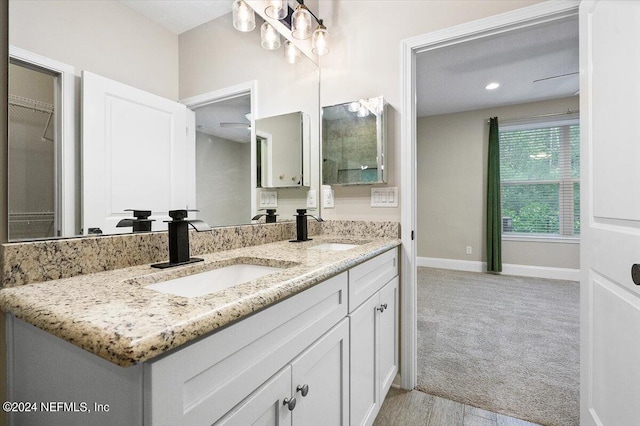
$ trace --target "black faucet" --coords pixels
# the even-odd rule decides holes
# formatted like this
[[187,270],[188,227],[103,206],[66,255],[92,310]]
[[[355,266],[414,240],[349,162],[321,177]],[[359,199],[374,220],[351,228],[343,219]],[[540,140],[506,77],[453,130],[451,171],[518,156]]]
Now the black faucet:
[[296,217],[296,235],[297,235],[295,240],[290,240],[290,242],[299,242],[308,241],[312,240],[308,237],[307,216],[313,218],[319,222],[323,222],[322,218],[306,214],[306,209],[297,209],[297,215],[293,215]]
[[265,216],[265,222],[268,223],[276,223],[276,219],[277,215],[276,213],[276,209],[266,209],[267,214],[259,214],[253,217],[252,220],[258,220],[260,217]]
[[150,232],[152,229],[152,225],[153,219],[149,219],[149,217],[153,213],[149,210],[126,209],[125,211],[132,211],[135,219],[123,219],[119,221],[116,227],[133,227],[133,233],[144,232]]
[[202,220],[187,220],[188,210],[182,209],[180,210],[172,210],[168,213],[172,220],[168,221],[169,243],[169,262],[160,263],[151,265],[152,267],[164,269],[170,267],[203,261],[202,258],[190,258],[189,235],[189,224],[198,232],[211,230],[211,227]]

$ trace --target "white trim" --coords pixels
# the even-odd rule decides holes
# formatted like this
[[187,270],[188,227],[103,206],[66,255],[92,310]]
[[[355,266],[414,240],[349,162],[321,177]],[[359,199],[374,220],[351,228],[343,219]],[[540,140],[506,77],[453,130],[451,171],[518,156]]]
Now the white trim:
[[55,198],[57,205],[58,221],[61,237],[68,237],[77,235],[76,224],[76,199],[79,203],[79,194],[76,190],[76,136],[75,132],[76,120],[75,89],[75,74],[74,67],[11,45],[9,49],[10,59],[15,59],[53,72],[59,75],[58,84],[58,93],[62,96],[55,100],[56,137],[57,141],[56,176],[60,179],[56,186],[58,193]]
[[257,182],[257,161],[256,142],[255,119],[258,115],[257,107],[258,89],[256,80],[252,80],[246,82],[194,96],[180,100],[181,103],[192,109],[213,103],[235,98],[241,96],[250,95],[251,120],[250,136],[251,152],[250,188],[251,206],[251,217],[255,216],[258,210],[256,180]]
[[[580,281],[580,269],[550,267],[529,265],[507,264],[503,264],[503,270],[501,275],[520,276],[563,280]],[[417,257],[417,265],[423,267],[427,267],[474,272],[487,272],[486,262],[426,257]]]
[[579,0],[557,0],[542,3],[407,39],[401,41],[401,97],[402,101],[401,142],[401,222],[403,248],[401,295],[401,355],[401,379],[403,389],[411,389],[415,386],[417,379],[416,329],[417,325],[416,298],[416,241],[411,239],[411,233],[416,230],[416,124],[415,53],[447,46],[512,30],[547,22],[577,14]]
[[580,244],[580,237],[576,236],[572,237],[559,235],[555,236],[543,235],[512,234],[505,234],[503,233],[501,238],[503,242],[504,241],[528,242],[535,243],[557,243],[576,244]]

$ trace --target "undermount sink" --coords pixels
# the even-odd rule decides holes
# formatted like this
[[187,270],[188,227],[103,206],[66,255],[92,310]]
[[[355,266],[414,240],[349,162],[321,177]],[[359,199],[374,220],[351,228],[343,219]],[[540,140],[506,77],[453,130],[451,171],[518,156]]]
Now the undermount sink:
[[325,243],[310,247],[310,249],[324,251],[340,251],[349,250],[358,246],[357,244],[337,243]]
[[222,267],[160,282],[145,287],[162,293],[186,297],[198,297],[251,281],[283,270],[286,268],[245,263],[240,263]]

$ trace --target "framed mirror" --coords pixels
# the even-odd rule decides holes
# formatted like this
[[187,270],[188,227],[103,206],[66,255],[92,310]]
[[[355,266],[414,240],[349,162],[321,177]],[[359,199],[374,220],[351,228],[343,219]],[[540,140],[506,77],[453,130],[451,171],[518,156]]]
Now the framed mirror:
[[275,188],[309,186],[309,177],[304,174],[309,171],[309,155],[308,148],[310,144],[310,118],[308,114],[301,112],[292,113],[259,119],[255,121],[256,131],[257,171],[257,188]]
[[354,185],[387,183],[387,173],[385,169],[386,143],[386,115],[387,105],[382,96],[325,107],[322,108],[322,179],[324,185]]
[[[10,241],[85,235],[88,227],[82,223],[84,191],[82,153],[88,141],[81,138],[80,124],[82,72],[88,71],[112,80],[185,105],[197,113],[185,100],[192,100],[201,95],[251,83],[257,88],[250,95],[250,112],[240,116],[217,121],[230,125],[253,124],[254,120],[286,114],[290,111],[304,111],[309,117],[309,145],[303,147],[310,156],[300,186],[278,190],[278,212],[281,218],[293,217],[295,209],[305,205],[307,187],[319,188],[320,115],[319,106],[319,69],[315,61],[301,53],[294,65],[287,62],[282,48],[273,51],[264,49],[260,41],[260,16],[256,14],[256,29],[250,33],[234,30],[231,14],[231,0],[224,0],[198,5],[193,2],[179,2],[181,10],[203,7],[195,13],[201,21],[187,28],[177,28],[162,19],[162,11],[152,11],[156,7],[171,7],[171,2],[148,2],[143,0],[86,2],[67,0],[9,0],[9,44],[13,47],[70,67],[72,83],[63,85],[71,91],[75,106],[66,101],[67,92],[56,94],[54,98],[65,99],[61,108],[54,102],[55,113],[45,133],[51,101],[43,100],[47,108],[33,125],[33,140],[29,144],[37,147],[47,138],[47,167],[56,173],[46,179],[49,185],[34,184],[46,192],[47,205],[42,207],[28,200],[37,196],[34,190],[23,190],[29,182],[14,176],[13,201],[9,199],[10,228],[21,227],[20,233],[10,233]],[[193,216],[205,219],[212,227],[250,223],[258,208],[255,171],[255,138],[241,141],[201,128],[196,135],[195,159],[188,159],[200,171],[190,174],[195,181],[186,184],[190,191],[196,186],[195,201],[187,205],[165,205],[162,210],[188,207],[203,210]],[[139,188],[135,205],[119,205],[108,212],[116,219],[132,217],[122,207],[146,210],[145,189]],[[127,161],[149,171],[164,167],[153,162],[155,156],[152,152]],[[229,204],[232,196],[235,208],[221,213],[221,203]],[[47,232],[34,231],[34,218],[42,218],[37,227]],[[111,232],[131,232],[131,228],[117,228]],[[20,165],[15,158],[9,160],[14,169]],[[24,134],[26,124],[14,127]],[[243,190],[230,189],[232,182]],[[235,158],[227,160],[226,155],[232,152]],[[72,131],[63,131],[66,124]]]

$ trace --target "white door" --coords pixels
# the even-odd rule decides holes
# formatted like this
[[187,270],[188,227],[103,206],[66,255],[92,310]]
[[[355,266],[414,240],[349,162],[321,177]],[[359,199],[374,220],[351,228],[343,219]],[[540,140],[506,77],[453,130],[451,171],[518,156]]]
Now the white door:
[[188,124],[193,122],[185,105],[143,91],[83,70],[82,81],[82,179],[83,233],[87,235],[89,228],[99,228],[105,233],[133,232],[131,228],[116,228],[116,224],[123,218],[132,217],[125,209],[152,210],[154,219],[153,230],[166,230],[167,212],[172,209],[195,208],[195,131],[188,132]]
[[640,261],[640,1],[584,1],[580,7],[580,38],[582,159],[581,274],[581,425],[637,425],[640,421],[640,286],[633,283],[631,273],[632,265]]
[[398,329],[398,277],[396,277],[380,290],[380,304],[378,313],[379,321],[379,327],[378,356],[379,362],[378,371],[380,394],[380,400],[383,401],[398,371],[398,346],[399,342]]

